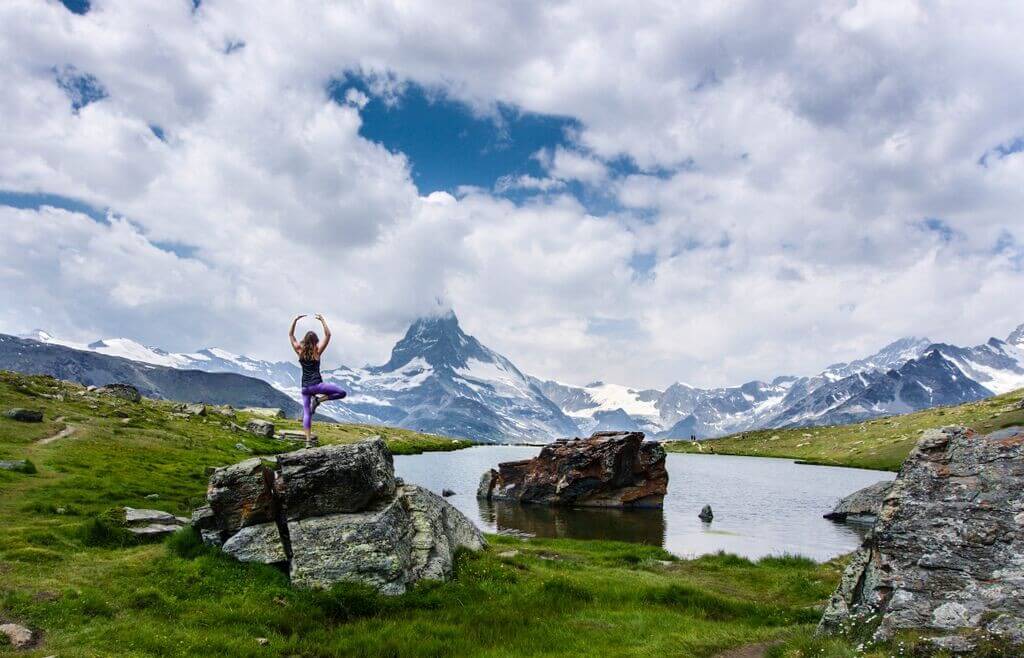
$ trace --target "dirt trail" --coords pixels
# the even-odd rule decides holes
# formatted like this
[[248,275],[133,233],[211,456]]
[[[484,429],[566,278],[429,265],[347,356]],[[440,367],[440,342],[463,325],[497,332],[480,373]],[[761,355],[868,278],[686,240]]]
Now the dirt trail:
[[764,658],[769,648],[774,645],[770,643],[758,643],[735,648],[717,655],[713,658]]
[[77,427],[72,425],[67,425],[65,428],[53,435],[39,440],[34,443],[37,445],[46,445],[58,440],[69,436],[77,430]]

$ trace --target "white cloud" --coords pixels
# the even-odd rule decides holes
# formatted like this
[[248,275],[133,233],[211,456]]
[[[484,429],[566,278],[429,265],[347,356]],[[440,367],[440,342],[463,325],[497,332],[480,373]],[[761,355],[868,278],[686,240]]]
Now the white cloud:
[[[335,318],[337,361],[380,361],[406,321],[448,299],[471,331],[531,372],[574,382],[595,379],[663,386],[675,379],[716,385],[814,368],[856,356],[908,332],[965,343],[1003,334],[1024,319],[1014,304],[1023,283],[1024,152],[1002,154],[996,149],[1024,135],[1019,118],[1024,78],[1018,44],[1024,7],[994,2],[937,5],[908,1],[797,3],[616,3],[611,0],[495,6],[485,3],[311,3],[301,13],[286,5],[209,1],[193,15],[187,2],[97,0],[86,16],[73,16],[56,2],[11,0],[0,5],[0,126],[0,190],[61,194],[116,213],[109,226],[66,211],[0,209],[1,331],[22,331],[39,325],[80,340],[123,333],[175,350],[216,344],[238,352],[288,358],[281,331],[291,314],[320,310]],[[395,98],[409,80],[441,89],[487,117],[497,102],[578,120],[572,147],[544,150],[545,178],[517,175],[495,182],[497,192],[528,188],[546,193],[520,205],[478,189],[419,197],[405,157],[359,137],[364,94],[353,91],[340,106],[327,97],[325,85],[352,69],[372,76],[371,92]],[[75,113],[54,77],[68,65],[96,77],[109,95]],[[566,192],[568,180],[606,189],[624,210],[596,218]],[[941,218],[957,237],[946,243],[919,227],[925,217]],[[629,264],[639,254],[654,254],[651,271],[640,277]],[[642,172],[620,177],[609,161],[630,158]],[[194,249],[185,259],[153,245],[165,241]],[[594,329],[624,318],[613,332]]]

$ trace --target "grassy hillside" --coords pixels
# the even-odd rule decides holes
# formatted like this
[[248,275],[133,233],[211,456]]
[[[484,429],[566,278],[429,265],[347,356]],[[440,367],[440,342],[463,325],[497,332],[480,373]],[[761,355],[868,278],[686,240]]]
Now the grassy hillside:
[[877,419],[851,425],[753,431],[698,442],[676,441],[664,443],[666,451],[792,458],[813,463],[890,470],[897,470],[924,430],[948,425],[964,425],[985,433],[1001,428],[1024,423],[1024,410],[1016,408],[1024,396],[1024,389],[1007,394],[952,407],[939,407],[909,414]]
[[[0,373],[0,411],[13,407],[44,409],[46,421],[35,425],[0,418],[0,459],[30,458],[36,473],[0,472],[0,622],[24,623],[41,634],[40,645],[21,653],[0,645],[0,655],[77,657],[94,656],[514,656],[519,655],[714,656],[732,647],[781,642],[770,651],[777,656],[852,656],[856,640],[815,640],[811,634],[823,604],[838,580],[840,565],[789,557],[750,561],[727,554],[680,561],[659,548],[632,544],[489,536],[490,547],[480,554],[459,555],[453,583],[426,583],[399,597],[387,598],[357,586],[339,586],[327,592],[292,590],[285,575],[272,567],[239,563],[201,545],[189,529],[162,543],[137,545],[107,531],[95,520],[112,506],[152,507],[185,515],[204,501],[207,466],[232,463],[248,456],[234,447],[239,440],[260,453],[280,450],[280,443],[230,431],[225,417],[177,418],[168,403],[131,403],[96,395],[79,395],[81,388],[52,380]],[[451,440],[389,429],[387,438],[397,449],[452,448]],[[380,428],[317,426],[324,442],[355,440]]]

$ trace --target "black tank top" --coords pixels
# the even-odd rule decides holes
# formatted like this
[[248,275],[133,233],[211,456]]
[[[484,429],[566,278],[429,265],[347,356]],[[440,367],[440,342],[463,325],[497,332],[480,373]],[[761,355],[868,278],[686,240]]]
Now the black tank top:
[[304,388],[313,385],[322,383],[322,377],[320,371],[320,360],[304,360],[300,358],[299,362],[302,368],[302,375],[301,386]]

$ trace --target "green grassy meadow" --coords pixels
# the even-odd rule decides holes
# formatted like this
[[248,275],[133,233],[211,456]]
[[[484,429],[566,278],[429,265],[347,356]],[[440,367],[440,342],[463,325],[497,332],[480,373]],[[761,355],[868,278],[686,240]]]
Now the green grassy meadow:
[[699,441],[672,441],[664,443],[665,450],[672,452],[709,453],[751,456],[792,458],[810,463],[896,471],[907,456],[924,430],[949,425],[963,425],[984,433],[1010,426],[1024,424],[1024,410],[1016,408],[1024,396],[1024,389],[1010,393],[956,406],[934,408],[904,415],[881,418],[850,425],[751,431],[719,438]]
[[[44,423],[19,423],[0,416],[0,459],[31,459],[36,473],[0,472],[0,621],[25,624],[40,634],[38,646],[20,652],[0,645],[0,655],[77,657],[116,656],[716,656],[729,649],[759,643],[773,656],[853,656],[857,639],[815,639],[812,634],[823,605],[838,581],[843,560],[821,564],[799,557],[768,558],[755,562],[726,554],[681,561],[658,547],[610,542],[528,539],[491,535],[487,551],[458,556],[455,579],[448,583],[423,583],[401,597],[383,597],[363,587],[344,585],[325,592],[292,589],[285,575],[273,567],[239,563],[203,546],[189,528],[160,543],[136,544],[96,521],[112,506],[152,507],[184,515],[204,502],[207,466],[230,464],[249,456],[233,447],[241,440],[257,453],[281,451],[282,443],[231,431],[226,417],[174,417],[171,403],[148,401],[133,403],[98,395],[79,395],[81,387],[47,378],[0,373],[0,410],[18,406],[44,410]],[[398,430],[317,424],[321,442],[350,441],[379,432],[399,451],[453,448],[451,440]],[[42,442],[70,427],[75,431],[54,441]]]

